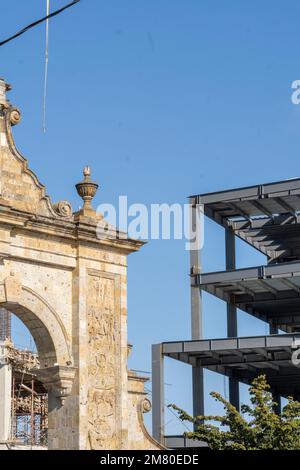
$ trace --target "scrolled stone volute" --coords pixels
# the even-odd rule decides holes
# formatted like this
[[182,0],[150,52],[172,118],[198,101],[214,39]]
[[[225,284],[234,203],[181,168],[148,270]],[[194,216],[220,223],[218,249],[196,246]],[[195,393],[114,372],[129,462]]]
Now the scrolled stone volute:
[[61,201],[53,205],[53,207],[56,213],[62,217],[68,218],[72,216],[73,213],[71,204],[67,201]]
[[150,412],[152,408],[152,404],[150,400],[147,398],[143,398],[141,401],[141,409],[142,413],[146,413]]
[[21,113],[19,109],[15,107],[11,108],[10,107],[9,114],[9,119],[11,126],[17,125],[21,120]]

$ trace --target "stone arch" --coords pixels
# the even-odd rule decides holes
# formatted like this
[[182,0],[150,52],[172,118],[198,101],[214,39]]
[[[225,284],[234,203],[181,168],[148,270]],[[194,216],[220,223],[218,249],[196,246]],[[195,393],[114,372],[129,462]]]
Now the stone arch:
[[55,366],[69,366],[73,364],[70,341],[66,330],[57,313],[45,299],[31,289],[18,283],[18,281],[12,278],[7,278],[1,288],[2,292],[0,306],[5,308],[15,314],[26,326],[34,338],[38,352],[41,368],[47,368]]

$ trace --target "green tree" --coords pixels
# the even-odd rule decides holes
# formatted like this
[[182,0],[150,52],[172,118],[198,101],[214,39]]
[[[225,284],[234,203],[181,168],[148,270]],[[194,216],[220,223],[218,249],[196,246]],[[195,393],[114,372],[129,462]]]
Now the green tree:
[[192,423],[197,426],[195,431],[184,433],[188,438],[206,442],[212,450],[264,450],[268,449],[279,450],[293,450],[300,449],[300,403],[290,398],[280,414],[276,414],[274,410],[277,404],[273,399],[270,389],[265,376],[261,375],[253,381],[249,391],[252,406],[242,405],[241,413],[218,393],[212,391],[211,396],[224,405],[224,416],[199,416],[194,418],[175,405],[168,405],[178,412],[179,418],[183,421]]

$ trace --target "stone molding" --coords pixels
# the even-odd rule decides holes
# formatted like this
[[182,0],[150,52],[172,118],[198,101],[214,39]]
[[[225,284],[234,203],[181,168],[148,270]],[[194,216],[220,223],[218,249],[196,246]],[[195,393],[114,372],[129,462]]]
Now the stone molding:
[[37,369],[31,370],[43,384],[50,394],[51,392],[56,398],[60,400],[60,404],[63,406],[66,398],[71,395],[73,385],[77,369],[73,367],[68,367],[56,365],[56,366],[43,369]]
[[29,288],[21,284],[17,277],[13,276],[8,276],[0,286],[0,305],[16,313],[26,325],[26,317],[28,317],[29,312],[39,320],[49,338],[49,342],[53,343],[53,354],[57,362],[63,365],[73,365],[73,360],[71,350],[71,343],[64,325],[55,309],[40,295]]

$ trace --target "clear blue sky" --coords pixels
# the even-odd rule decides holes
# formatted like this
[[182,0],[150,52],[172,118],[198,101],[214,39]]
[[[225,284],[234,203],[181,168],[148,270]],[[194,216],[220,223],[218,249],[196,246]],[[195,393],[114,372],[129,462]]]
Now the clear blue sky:
[[[185,203],[187,195],[299,176],[300,107],[291,104],[291,83],[300,77],[300,64],[298,54],[300,5],[298,1],[182,0],[82,0],[80,4],[51,21],[47,134],[42,133],[42,106],[45,27],[41,26],[0,49],[0,74],[14,86],[9,98],[23,112],[23,122],[15,128],[16,142],[54,201],[68,198],[76,210],[80,202],[73,185],[81,179],[82,166],[91,164],[94,178],[102,185],[95,202],[117,202],[119,195],[128,195],[129,203]],[[190,339],[188,257],[183,241],[153,241],[129,258],[129,341],[134,344],[131,367],[151,371],[150,344],[167,340]],[[1,34],[4,38],[45,13],[46,0],[1,0]],[[166,399],[190,410],[191,394],[189,367],[167,361]],[[224,269],[222,230],[207,222],[203,262],[205,271]],[[204,295],[205,337],[223,337],[226,333],[225,306],[220,302]],[[265,325],[241,313],[238,330],[241,335],[267,333]],[[264,262],[263,258],[240,243],[237,250],[239,267]],[[224,393],[224,378],[208,373],[207,391],[216,389]],[[167,415],[167,433],[184,430],[172,415]],[[63,5],[63,0],[51,0],[52,9]],[[217,411],[211,400],[207,400],[207,411]]]

